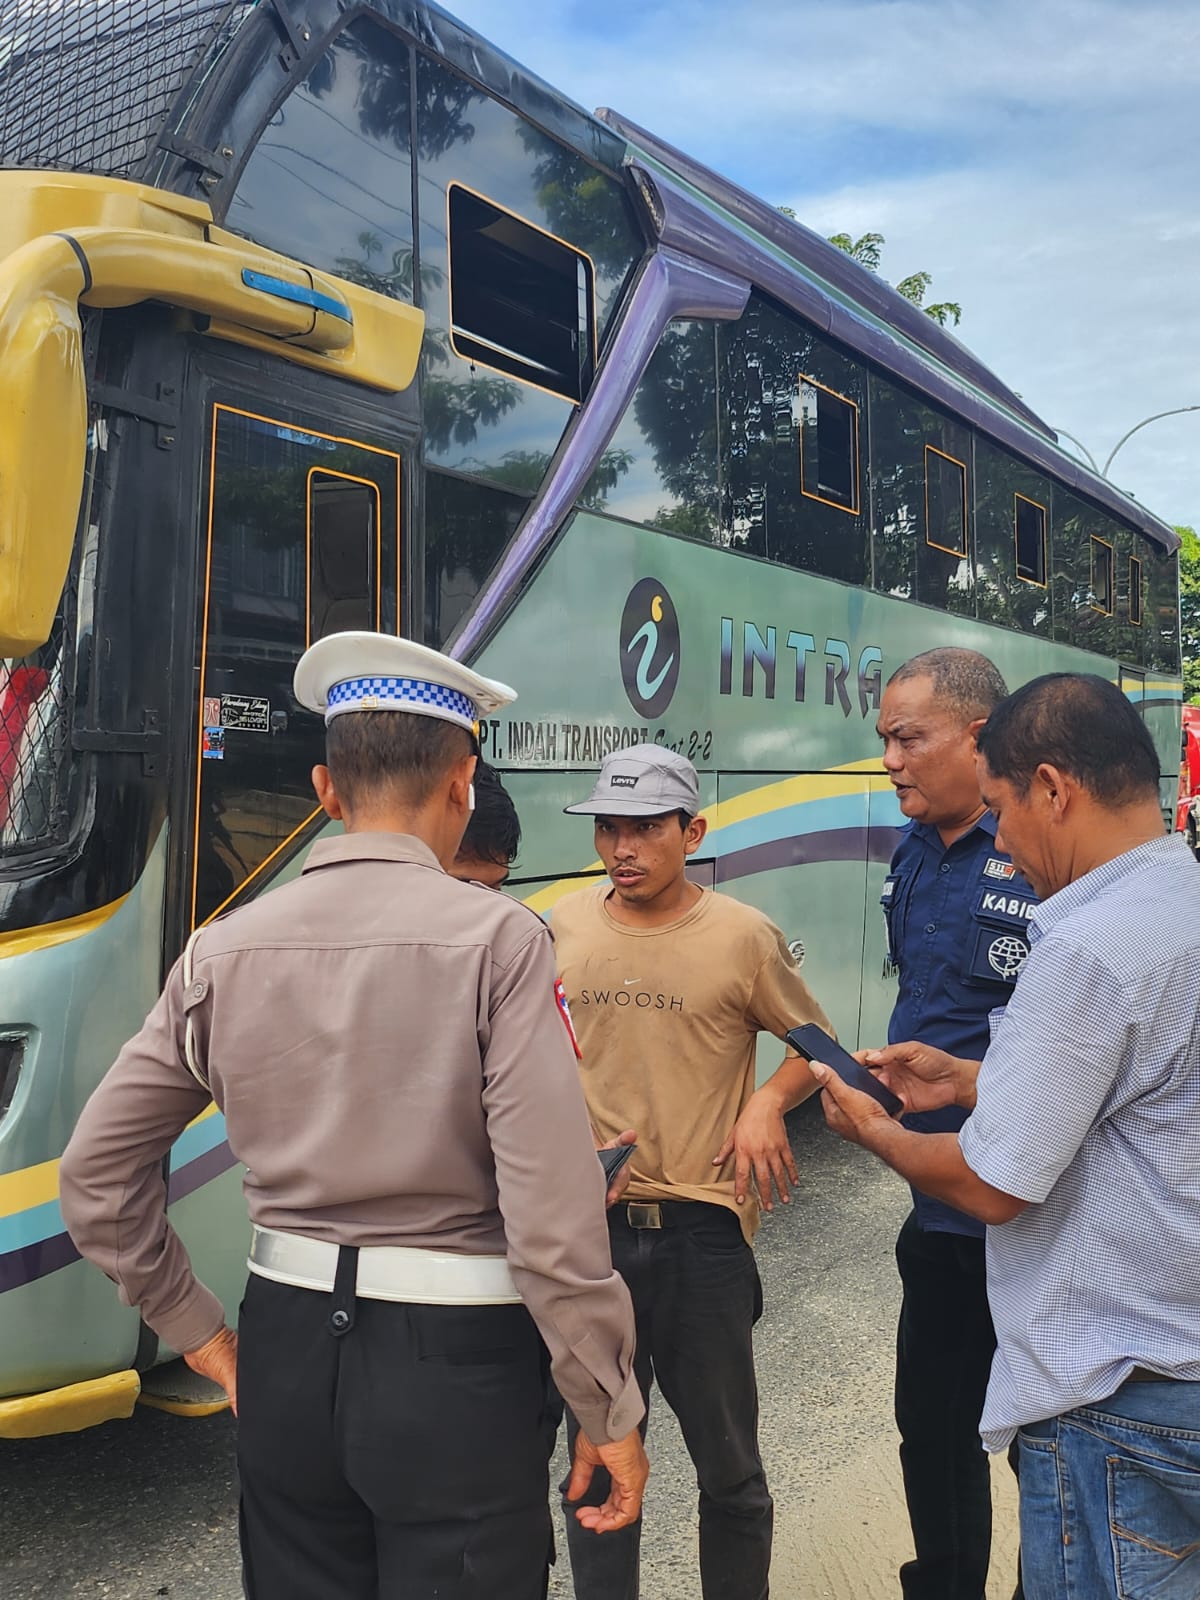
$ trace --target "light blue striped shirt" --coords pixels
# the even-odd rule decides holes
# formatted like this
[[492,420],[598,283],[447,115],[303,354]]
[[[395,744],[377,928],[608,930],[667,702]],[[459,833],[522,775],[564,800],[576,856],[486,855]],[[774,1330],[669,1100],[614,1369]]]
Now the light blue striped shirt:
[[1179,835],[1140,845],[1073,882],[1036,908],[1030,923],[1031,951],[1012,999],[997,1018],[978,1082],[978,1106],[958,1137],[966,1163],[987,1184],[1031,1203],[1014,1221],[987,1229],[988,1291],[998,1343],[980,1429],[988,1451],[1005,1449],[1020,1426],[1111,1397],[1135,1365],[1200,1382],[1200,870]]

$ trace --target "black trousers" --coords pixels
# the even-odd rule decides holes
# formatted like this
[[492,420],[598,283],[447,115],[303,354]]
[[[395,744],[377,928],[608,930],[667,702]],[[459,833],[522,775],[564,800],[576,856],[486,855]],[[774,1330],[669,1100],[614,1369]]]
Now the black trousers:
[[[752,1328],[762,1312],[761,1288],[753,1256],[734,1213],[716,1204],[675,1202],[662,1204],[667,1225],[660,1231],[631,1229],[624,1204],[609,1211],[613,1263],[630,1288],[637,1324],[636,1376],[647,1405],[653,1379],[676,1416],[698,1476],[701,1584],[704,1600],[766,1600],[774,1514],[757,1445],[758,1401],[752,1350]],[[616,1533],[595,1535],[577,1524],[574,1505],[563,1500],[576,1600],[638,1600],[641,1522]],[[598,1469],[583,1503],[601,1504],[609,1492],[608,1473]],[[577,1426],[568,1410],[568,1434],[573,1447]]]
[[921,1231],[913,1214],[905,1222],[897,1240],[896,1256],[904,1291],[898,1329],[895,1398],[896,1421],[901,1435],[900,1456],[916,1558],[900,1568],[904,1600],[984,1600],[990,1555],[992,1516],[989,1463],[977,1431],[996,1343],[986,1292],[985,1241],[962,1235]]
[[241,1311],[238,1369],[242,1552],[247,1600],[545,1600],[552,1543],[545,1419],[546,1365],[542,1342],[524,1306],[444,1307],[351,1300],[351,1325],[338,1335],[331,1324],[334,1297],[250,1276]]

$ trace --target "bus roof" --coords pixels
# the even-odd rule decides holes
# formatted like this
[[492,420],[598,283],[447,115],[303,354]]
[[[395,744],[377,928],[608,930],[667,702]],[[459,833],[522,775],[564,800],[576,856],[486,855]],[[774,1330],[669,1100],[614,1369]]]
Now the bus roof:
[[[375,15],[598,164],[673,180],[713,219],[703,241],[690,238],[698,253],[784,302],[827,334],[919,390],[1172,552],[1179,542],[1174,530],[1060,447],[1054,431],[959,340],[890,286],[822,237],[626,118],[606,109],[593,116],[429,0],[370,0],[349,16]],[[52,167],[130,177],[195,195],[197,163],[218,217],[237,177],[232,151],[213,149],[212,131],[229,115],[214,66],[265,28],[292,82],[299,82],[347,18],[343,0],[274,0],[271,6],[253,7],[222,0],[92,0],[73,6],[46,0],[26,8],[19,23],[0,35],[0,161],[9,166]],[[228,76],[233,95],[245,88],[242,74]]]

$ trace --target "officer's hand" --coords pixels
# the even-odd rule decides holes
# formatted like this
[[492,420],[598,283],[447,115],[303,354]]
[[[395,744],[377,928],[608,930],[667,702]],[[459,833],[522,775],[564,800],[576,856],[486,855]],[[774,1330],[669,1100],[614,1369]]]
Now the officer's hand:
[[[621,1198],[631,1180],[631,1163],[627,1160],[613,1180],[606,1193],[606,1209],[611,1207]],[[637,1145],[637,1135],[634,1130],[626,1130],[615,1138],[597,1147],[599,1149],[614,1149],[622,1146]]]
[[788,1183],[799,1184],[799,1175],[794,1161],[779,1099],[766,1086],[751,1096],[714,1160],[713,1166],[721,1166],[735,1153],[735,1199],[739,1205],[744,1204],[752,1171],[762,1206],[767,1212],[772,1210],[772,1187],[784,1205],[790,1202]]
[[581,1525],[597,1533],[615,1531],[636,1521],[640,1516],[645,1486],[649,1473],[649,1465],[639,1431],[635,1428],[619,1442],[595,1446],[581,1429],[578,1433],[566,1495],[568,1501],[578,1500],[590,1485],[596,1465],[604,1465],[610,1476],[610,1491],[607,1499],[601,1506],[583,1506],[575,1512]]
[[973,1109],[975,1104],[975,1085],[980,1063],[955,1057],[939,1049],[917,1041],[908,1041],[880,1049],[859,1052],[855,1056],[904,1102],[905,1111],[927,1111],[955,1105]]
[[237,1413],[237,1358],[238,1336],[232,1329],[225,1327],[218,1334],[194,1351],[184,1353],[184,1359],[191,1369],[219,1385],[227,1394],[235,1417]]

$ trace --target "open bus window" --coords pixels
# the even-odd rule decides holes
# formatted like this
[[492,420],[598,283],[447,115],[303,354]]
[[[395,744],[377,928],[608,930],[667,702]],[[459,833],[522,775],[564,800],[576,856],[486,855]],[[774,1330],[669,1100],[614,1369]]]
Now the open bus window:
[[799,382],[801,491],[805,496],[856,514],[859,508],[858,409],[854,403],[802,374]]
[[379,492],[375,484],[311,468],[308,477],[308,557],[309,575],[307,643],[312,643],[333,632],[377,629]]
[[450,184],[447,195],[449,217],[451,338],[458,355],[578,403],[583,399],[593,374],[595,342],[594,275],[591,260],[560,240],[458,184]]
[[1091,556],[1091,607],[1105,615],[1111,615],[1114,608],[1113,598],[1114,582],[1114,553],[1112,545],[1092,535],[1090,542]]
[[964,559],[967,555],[967,476],[965,464],[932,446],[925,446],[925,468],[926,544]]
[[1143,619],[1143,584],[1142,563],[1140,559],[1130,556],[1129,563],[1128,612],[1130,624],[1141,626]]
[[1017,493],[1014,497],[1014,533],[1017,576],[1024,581],[1046,587],[1046,512],[1045,507]]

